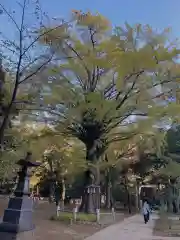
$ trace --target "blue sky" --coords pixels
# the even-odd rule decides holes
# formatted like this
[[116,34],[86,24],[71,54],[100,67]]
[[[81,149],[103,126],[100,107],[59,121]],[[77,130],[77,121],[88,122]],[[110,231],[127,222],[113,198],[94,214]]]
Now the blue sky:
[[[59,0],[40,0],[43,10],[49,13],[50,17],[59,16],[67,18],[70,14],[72,9],[75,9],[84,11],[89,10],[95,12],[97,11],[102,14],[109,18],[114,25],[122,25],[126,21],[131,24],[136,23],[149,24],[154,27],[160,29],[167,27],[172,27],[174,36],[180,36],[180,0],[109,0],[69,0],[65,1]],[[16,15],[20,14],[19,13],[16,2],[15,0],[1,0],[1,2],[13,9],[17,11]],[[0,31],[4,30],[8,30],[6,24],[0,25]],[[0,18],[5,22],[5,16]]]
[[136,23],[149,24],[159,29],[164,28],[169,26],[173,28],[175,36],[180,36],[180,0],[83,0],[71,0],[63,1],[62,0],[63,4],[61,4],[61,0],[50,0],[52,1],[41,0],[43,6],[51,15],[60,16],[58,15],[67,16],[72,9],[76,9],[84,11],[89,10],[95,12],[97,11],[102,14],[106,16],[110,19],[112,23],[117,25],[122,24],[126,21],[131,24]]

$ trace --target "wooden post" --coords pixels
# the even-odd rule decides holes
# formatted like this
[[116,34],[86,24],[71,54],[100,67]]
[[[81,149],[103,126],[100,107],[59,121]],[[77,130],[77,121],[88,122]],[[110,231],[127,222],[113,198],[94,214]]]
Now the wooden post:
[[73,219],[75,223],[77,219],[77,213],[78,209],[77,211],[77,205],[74,209],[73,207]]
[[96,209],[96,215],[97,223],[101,222],[100,221],[100,209]]
[[112,213],[113,219],[115,222],[115,210],[116,209],[112,208]]
[[56,214],[58,218],[59,216],[59,214],[60,210],[61,210],[59,205],[58,205],[56,210]]

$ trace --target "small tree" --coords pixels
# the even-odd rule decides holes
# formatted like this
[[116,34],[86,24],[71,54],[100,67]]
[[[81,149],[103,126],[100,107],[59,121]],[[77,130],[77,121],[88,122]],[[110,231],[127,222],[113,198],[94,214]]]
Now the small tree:
[[[29,143],[27,145],[32,152],[34,152],[34,156],[42,162],[41,168],[35,174],[40,177],[44,175],[49,178],[50,194],[50,200],[54,195],[54,188],[56,183],[58,194],[58,198],[64,203],[66,188],[66,183],[71,182],[71,179],[81,172],[86,169],[86,165],[84,153],[84,149],[83,145],[79,143],[76,139],[70,138],[65,138],[62,136],[58,135],[51,129],[45,126],[37,135],[37,130],[33,132],[28,140]],[[34,149],[38,142],[38,149]]]
[[[15,10],[8,10],[1,2],[0,5],[1,17],[7,17],[7,24],[9,27],[18,37],[14,39],[14,37],[11,39],[7,38],[5,33],[1,31],[1,39],[0,43],[1,59],[3,65],[8,75],[8,81],[6,82],[9,92],[8,99],[6,95],[6,100],[2,108],[2,100],[1,103],[1,110],[3,107],[3,113],[0,129],[0,145],[3,146],[4,138],[4,134],[10,119],[13,115],[18,115],[20,111],[27,109],[31,105],[31,110],[36,97],[39,96],[39,83],[36,77],[36,82],[32,80],[41,71],[53,60],[54,55],[53,51],[49,52],[46,47],[39,46],[39,40],[46,32],[39,35],[39,28],[43,27],[43,23],[48,17],[41,9],[38,1],[21,0],[21,1],[17,3],[17,7],[19,7],[21,12],[21,16],[17,16]],[[55,28],[60,28],[66,23],[61,23]],[[33,8],[34,10],[33,14],[28,10]],[[32,24],[32,14],[34,17],[34,21]],[[3,77],[1,76],[1,82],[3,84]],[[29,14],[31,20],[29,22]],[[1,85],[1,92],[2,90],[2,84]]]

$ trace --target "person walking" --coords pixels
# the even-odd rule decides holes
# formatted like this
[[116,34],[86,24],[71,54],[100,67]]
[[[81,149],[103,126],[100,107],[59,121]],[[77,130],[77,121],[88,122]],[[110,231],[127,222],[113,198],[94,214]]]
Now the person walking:
[[150,207],[147,200],[145,200],[143,204],[142,210],[144,218],[144,222],[145,224],[149,221],[150,211]]

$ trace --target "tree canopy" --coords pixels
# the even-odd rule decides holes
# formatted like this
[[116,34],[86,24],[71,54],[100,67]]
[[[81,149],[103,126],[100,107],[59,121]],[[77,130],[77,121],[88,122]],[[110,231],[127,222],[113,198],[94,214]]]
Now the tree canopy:
[[[54,121],[57,131],[76,137],[85,144],[87,152],[87,160],[93,162],[98,160],[109,144],[115,141],[121,141],[132,138],[152,128],[152,125],[165,116],[168,111],[171,116],[178,107],[167,101],[171,94],[174,81],[178,82],[179,65],[174,61],[178,57],[179,51],[175,46],[168,42],[168,28],[161,32],[157,32],[148,26],[137,25],[131,26],[126,23],[124,27],[117,27],[113,29],[109,21],[104,17],[99,14],[85,13],[77,11],[73,11],[74,23],[73,25],[66,24],[61,27],[46,27],[41,29],[41,33],[49,29],[53,30],[41,37],[41,44],[48,46],[50,51],[53,51],[58,59],[64,59],[49,65],[42,75],[43,80],[43,86],[47,86],[47,91],[42,90],[43,102],[43,107],[52,114],[59,115]],[[162,105],[163,101],[166,101],[166,106]]]

